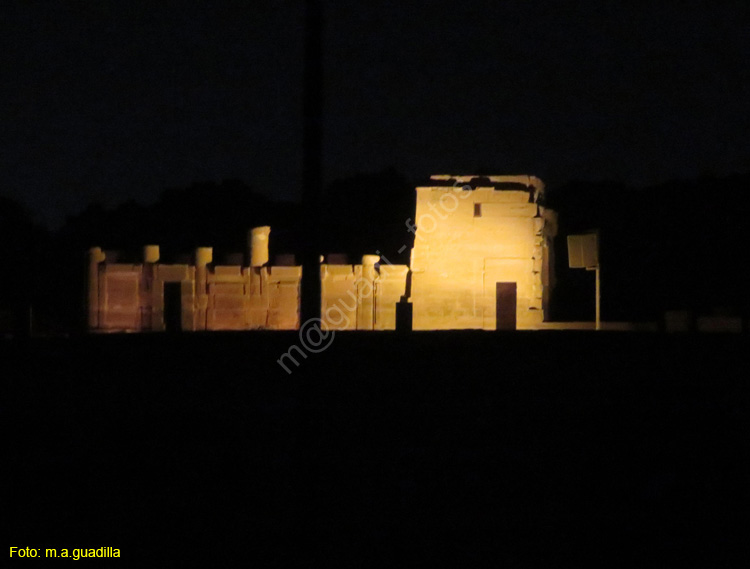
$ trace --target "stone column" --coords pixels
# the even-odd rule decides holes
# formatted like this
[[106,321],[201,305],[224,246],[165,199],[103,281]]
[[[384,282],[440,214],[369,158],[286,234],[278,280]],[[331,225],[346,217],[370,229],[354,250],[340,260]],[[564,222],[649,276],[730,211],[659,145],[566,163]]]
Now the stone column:
[[250,267],[261,267],[269,262],[269,236],[271,228],[267,226],[252,228],[249,235],[249,249]]
[[141,325],[141,330],[153,330],[154,294],[154,282],[155,272],[154,267],[160,258],[160,250],[158,245],[146,245],[143,249],[143,264],[140,301]]
[[100,327],[99,281],[99,264],[105,261],[105,255],[100,247],[92,247],[88,253],[89,264],[88,273],[88,285],[87,314],[88,320],[87,325],[89,331],[94,330]]
[[213,252],[212,247],[200,247],[195,250],[195,309],[196,313],[195,324],[195,330],[206,330],[206,313],[208,306],[207,274],[208,272],[207,265],[212,262]]
[[381,260],[378,255],[364,255],[362,258],[362,266],[361,275],[357,287],[358,308],[357,311],[357,330],[374,330],[374,298],[375,294],[374,290],[377,273],[374,265]]

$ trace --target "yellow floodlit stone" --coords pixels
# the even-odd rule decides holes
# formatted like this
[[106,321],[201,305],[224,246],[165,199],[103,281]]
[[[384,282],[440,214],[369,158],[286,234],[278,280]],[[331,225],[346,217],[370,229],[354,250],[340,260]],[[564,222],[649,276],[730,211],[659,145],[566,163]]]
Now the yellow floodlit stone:
[[153,264],[158,262],[160,257],[160,249],[158,245],[144,245],[143,255],[144,263],[149,263]]
[[[407,221],[407,228],[414,232],[414,246],[411,265],[412,279],[413,329],[418,330],[455,329],[493,329],[497,327],[499,312],[511,315],[518,328],[535,328],[544,320],[545,288],[549,286],[552,265],[544,251],[551,247],[556,228],[553,223],[547,223],[552,214],[537,203],[545,190],[541,181],[531,176],[439,176],[431,179],[444,185],[417,187],[416,219]],[[505,291],[509,287],[515,290],[515,300],[511,306],[498,303],[498,282]]]
[[253,228],[250,233],[250,247],[251,267],[260,267],[268,263],[269,257],[269,236],[271,228],[267,226]]
[[[406,229],[415,234],[410,266],[392,265],[379,255],[365,254],[358,265],[348,265],[343,255],[329,254],[327,264],[320,258],[322,328],[333,330],[395,330],[397,304],[405,299],[413,304],[413,328],[417,330],[461,329],[494,329],[501,325],[527,329],[541,327],[554,281],[552,239],[557,231],[556,213],[539,205],[545,187],[541,181],[532,176],[433,175],[429,185],[417,188],[416,218],[406,220]],[[145,245],[142,265],[120,264],[96,247],[89,250],[88,325],[91,331],[133,331],[162,330],[177,318],[184,330],[298,329],[302,267],[294,265],[293,256],[287,256],[280,265],[269,265],[269,226],[260,226],[248,231],[248,265],[213,265],[213,249],[204,246],[195,250],[194,265],[160,263],[159,246]],[[167,286],[172,292],[178,282],[180,307],[165,301]],[[180,309],[181,315],[168,313]],[[407,292],[408,276],[412,286]]]

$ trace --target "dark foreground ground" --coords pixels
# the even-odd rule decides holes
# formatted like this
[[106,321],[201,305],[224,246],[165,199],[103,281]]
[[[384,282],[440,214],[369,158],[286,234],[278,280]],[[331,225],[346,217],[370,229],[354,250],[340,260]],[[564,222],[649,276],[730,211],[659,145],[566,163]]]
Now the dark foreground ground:
[[[9,519],[8,545],[41,548],[119,547],[122,557],[105,563],[82,559],[79,564],[116,567],[241,566],[359,566],[386,558],[406,565],[472,567],[484,559],[499,567],[568,567],[592,560],[599,566],[679,566],[700,560],[708,567],[737,566],[733,554],[748,554],[749,406],[747,335],[676,336],[581,332],[473,333],[339,334],[327,351],[312,353],[287,375],[276,360],[300,339],[295,333],[113,336],[1,341],[2,413],[6,426],[3,454],[5,518]],[[66,564],[61,560],[13,560],[27,565]]]

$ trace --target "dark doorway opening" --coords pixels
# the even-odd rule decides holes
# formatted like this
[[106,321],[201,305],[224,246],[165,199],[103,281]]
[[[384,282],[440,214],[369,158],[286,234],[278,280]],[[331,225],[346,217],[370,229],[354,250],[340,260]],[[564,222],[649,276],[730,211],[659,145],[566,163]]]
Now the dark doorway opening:
[[397,303],[396,304],[396,330],[400,332],[412,332],[413,310],[413,305],[408,302],[402,301]]
[[182,312],[181,283],[164,283],[164,319],[166,332],[178,332],[182,331]]
[[516,330],[517,283],[498,282],[496,285],[496,330]]

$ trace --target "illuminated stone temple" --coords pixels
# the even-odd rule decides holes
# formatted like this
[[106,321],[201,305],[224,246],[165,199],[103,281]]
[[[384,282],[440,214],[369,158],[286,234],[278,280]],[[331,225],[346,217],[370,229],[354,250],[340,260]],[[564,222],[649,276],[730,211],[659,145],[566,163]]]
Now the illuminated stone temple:
[[[363,255],[360,264],[348,264],[340,254],[321,257],[321,319],[325,328],[337,330],[395,330],[398,310],[411,306],[413,330],[463,329],[536,329],[545,320],[553,278],[552,240],[556,233],[556,215],[541,205],[544,189],[542,182],[531,176],[432,176],[428,186],[417,187],[416,220],[406,219],[406,228],[415,234],[410,266],[391,264],[377,255]],[[144,246],[142,262],[134,264],[117,263],[117,255],[94,247],[89,252],[88,298],[88,330],[102,332],[237,330],[263,329],[288,330],[299,329],[301,266],[295,265],[293,255],[278,256],[275,264],[269,264],[270,227],[256,227],[249,232],[246,257],[235,264],[214,265],[212,248],[196,248],[191,263],[161,264],[158,245]]]
[[554,279],[553,239],[557,232],[557,214],[541,205],[545,187],[539,178],[528,176],[446,176],[431,176],[430,185],[417,188],[415,240],[411,258],[411,301],[413,305],[413,329],[418,330],[459,329],[535,329],[545,320]]

